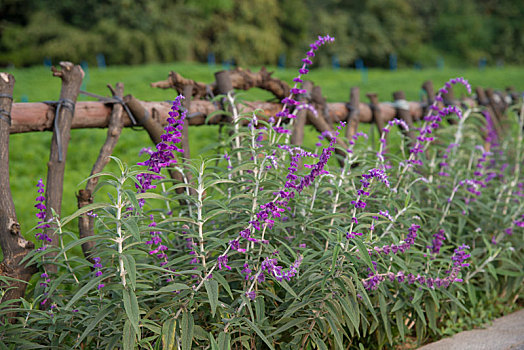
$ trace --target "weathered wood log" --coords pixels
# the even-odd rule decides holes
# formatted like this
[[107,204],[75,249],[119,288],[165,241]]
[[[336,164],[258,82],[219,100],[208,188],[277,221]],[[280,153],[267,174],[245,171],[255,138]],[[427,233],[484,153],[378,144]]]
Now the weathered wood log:
[[422,87],[425,91],[427,95],[427,104],[428,106],[434,103],[435,99],[435,95],[433,83],[431,80],[426,80],[422,85]]
[[[289,95],[290,87],[287,83],[277,78],[272,77],[272,72],[268,72],[264,66],[258,73],[251,72],[249,69],[243,69],[238,67],[229,72],[232,88],[236,89],[247,90],[254,87],[257,87],[270,92],[280,100]],[[192,96],[196,99],[202,98],[209,93],[215,95],[220,94],[218,85],[216,81],[210,84],[207,84],[184,78],[181,74],[171,71],[167,79],[162,81],[151,83],[152,87],[167,89],[172,88],[176,90],[179,94],[183,94],[184,86],[189,85],[193,86]]]
[[[233,90],[232,79],[228,70],[224,70],[215,73],[215,77],[216,81],[215,82],[216,90],[217,94],[222,95],[226,95],[231,92],[232,94]],[[214,123],[222,122],[223,121],[230,122],[234,119],[230,116],[225,114],[217,114],[212,118]],[[225,97],[220,100],[220,109],[224,110],[227,102],[227,98]],[[233,109],[229,108],[229,113]]]
[[404,91],[397,91],[393,93],[393,98],[395,102],[397,113],[399,118],[405,121],[409,129],[407,132],[401,127],[402,132],[408,136],[412,140],[416,139],[415,138],[413,119],[409,108],[409,104],[407,103]]
[[[10,128],[10,133],[21,133],[37,131],[51,131],[54,118],[53,109],[43,103],[14,103],[12,114],[12,124]],[[75,129],[88,128],[108,128],[111,111],[111,107],[101,102],[87,101],[89,102],[78,102],[75,109],[75,114],[71,128]],[[206,125],[206,116],[217,110],[211,101],[196,100],[191,102],[188,121],[190,126]],[[267,119],[281,110],[282,105],[277,103],[263,102],[248,102],[243,106],[238,106],[242,112],[252,112],[258,109],[262,111],[259,115],[261,119]],[[167,118],[172,104],[165,102],[149,102],[139,101],[140,105],[152,115],[154,110],[158,111],[151,117],[163,125],[167,124]],[[335,122],[346,119],[348,111],[344,103],[327,103],[327,109],[331,119]],[[359,122],[370,123],[372,119],[371,111],[368,105],[364,103],[359,103]],[[418,102],[410,102],[410,110],[413,116],[420,116],[422,108]],[[395,114],[394,108],[386,104],[380,104],[380,108],[392,118]],[[133,124],[124,110],[123,117],[125,127],[129,127]],[[216,124],[220,123],[212,118],[207,124]]]
[[487,99],[489,100],[489,104],[495,113],[496,115],[498,120],[500,121],[504,120],[504,112],[505,108],[504,103],[492,88],[487,88],[485,91]]
[[[369,93],[365,95],[370,101],[370,107],[372,111],[374,121],[377,126],[379,136],[383,134],[383,131],[387,121],[393,119],[396,114],[395,109],[391,106],[392,111],[388,109],[381,107],[378,101],[378,95],[375,93]],[[393,113],[391,118],[387,117],[392,113]],[[384,109],[384,115],[382,114]]]
[[360,109],[359,108],[360,104],[359,99],[360,101],[360,92],[359,87],[352,87],[350,90],[350,100],[346,107],[348,111],[346,122],[347,123],[346,130],[346,137],[349,141],[355,135],[358,129]]
[[[97,159],[92,169],[90,176],[100,173],[109,162],[112,153],[120,137],[123,126],[123,106],[120,104],[114,104],[109,122],[106,140],[101,148]],[[77,196],[77,204],[79,209],[93,203],[93,199],[92,194],[99,181],[99,177],[93,177],[88,180],[84,189],[80,190]],[[94,234],[94,218],[86,213],[80,216],[78,221],[79,233],[80,238],[92,237]],[[82,250],[86,258],[92,263],[94,263],[91,254],[95,245],[94,241],[88,241],[82,244]],[[124,87],[123,83],[117,83],[115,91],[109,84],[108,87],[112,92],[114,97],[122,99],[123,95]]]
[[[56,116],[54,120],[53,134],[48,165],[46,189],[46,221],[50,220],[53,216],[52,209],[60,216],[63,193],[63,181],[67,156],[67,150],[70,138],[70,131],[76,102],[84,76],[84,72],[81,67],[70,62],[60,62],[61,71],[52,66],[53,76],[58,77],[62,80],[61,92],[58,103],[55,108],[56,112]],[[56,223],[50,223],[49,227],[45,229],[46,234],[52,239],[51,245],[58,246],[58,238],[55,232],[57,227]],[[47,264],[46,269],[48,273],[56,273],[57,266],[53,264]],[[52,257],[57,254],[51,251],[47,257]]]
[[[6,292],[1,299],[1,303],[11,300],[15,300],[24,296],[27,283],[33,274],[37,271],[34,265],[28,266],[19,262],[35,247],[33,243],[24,239],[21,233],[20,225],[17,218],[10,188],[9,165],[9,130],[11,122],[11,108],[13,99],[12,97],[15,80],[11,74],[1,72],[0,75],[0,247],[3,253],[3,259],[0,263],[0,275],[10,278],[17,279],[9,282],[2,287]],[[10,313],[6,315],[9,322],[14,322],[14,314]]]
[[[54,118],[53,108],[43,103],[14,103],[12,111],[12,124],[10,128],[10,133],[21,133],[37,131],[51,131]],[[84,128],[108,128],[111,111],[111,107],[103,102],[88,101],[90,102],[77,102],[75,110],[75,114],[71,128],[75,129]],[[207,116],[216,110],[216,106],[212,102],[203,100],[193,100],[188,115],[188,122],[190,126],[205,125]],[[258,115],[261,119],[267,120],[269,116],[273,116],[282,109],[282,105],[278,103],[264,102],[247,102],[238,108],[241,113],[251,113],[257,109],[261,111]],[[166,102],[149,102],[139,101],[140,105],[157,121],[162,125],[166,125],[171,104]],[[327,103],[327,111],[334,123],[347,119],[348,110],[345,103]],[[372,123],[372,112],[368,105],[361,102],[359,106],[359,123]],[[410,112],[414,120],[418,120],[422,117],[426,104],[417,102],[409,102]],[[379,103],[379,109],[387,122],[396,116],[395,108],[389,103]],[[125,127],[133,126],[125,110],[123,116]],[[210,119],[207,124],[219,124],[218,120]]]

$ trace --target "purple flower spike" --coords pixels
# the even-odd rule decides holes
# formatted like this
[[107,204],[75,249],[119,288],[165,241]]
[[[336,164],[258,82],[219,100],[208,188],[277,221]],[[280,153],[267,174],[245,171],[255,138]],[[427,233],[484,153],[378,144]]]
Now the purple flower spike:
[[[147,166],[149,171],[159,174],[163,168],[165,168],[177,163],[173,151],[182,153],[183,149],[178,148],[175,144],[181,142],[182,132],[183,126],[187,111],[185,110],[180,114],[181,101],[184,97],[180,95],[176,97],[176,98],[169,113],[170,118],[167,118],[168,125],[164,129],[165,133],[161,135],[161,142],[156,145],[157,151],[150,154],[150,159],[144,162],[139,163],[137,164]],[[152,183],[153,180],[158,180],[163,178],[164,176],[146,173],[143,173],[136,176],[141,185],[135,185],[137,188],[139,193],[143,193],[150,189],[157,188]]]
[[249,291],[251,292],[246,292],[246,296],[251,300],[254,301],[256,297],[256,292],[254,291]]
[[218,257],[218,264],[219,270],[222,270],[223,267],[227,269],[227,270],[231,270],[231,267],[227,265],[228,261],[228,259],[227,255],[223,255]]
[[47,243],[51,243],[52,239],[45,233],[45,229],[50,227],[50,225],[44,221],[46,215],[45,210],[46,212],[46,207],[44,203],[46,198],[42,195],[45,191],[45,187],[41,178],[40,178],[37,184],[37,189],[38,195],[36,198],[37,205],[36,203],[35,206],[39,211],[35,216],[39,219],[37,228],[41,231],[35,234],[36,239],[42,241],[42,247],[38,250],[45,250],[47,247]]
[[[101,258],[99,257],[94,257],[93,260],[94,261],[93,268],[96,269],[95,274],[96,277],[99,277],[103,275],[103,273],[100,269],[103,267],[101,263]],[[98,291],[99,290],[105,286],[103,283],[100,283],[97,287]]]
[[433,235],[434,239],[433,238],[431,246],[426,247],[430,249],[431,253],[437,255],[440,251],[441,246],[442,248],[443,242],[446,238],[444,234],[445,231],[442,228],[441,230]]
[[289,105],[294,106],[300,106],[300,103],[292,98],[295,95],[301,94],[307,92],[303,89],[299,88],[298,84],[300,84],[303,82],[302,75],[305,75],[309,73],[309,69],[307,67],[313,63],[312,59],[315,55],[315,51],[319,49],[323,45],[334,41],[334,38],[328,35],[324,36],[319,36],[317,40],[309,46],[311,49],[306,53],[306,57],[302,59],[303,65],[299,69],[299,75],[293,79],[294,85],[290,91],[290,95],[282,100],[283,108],[281,112],[277,113],[276,117],[285,117],[286,115],[290,118],[294,118],[292,113],[282,113],[287,110]]

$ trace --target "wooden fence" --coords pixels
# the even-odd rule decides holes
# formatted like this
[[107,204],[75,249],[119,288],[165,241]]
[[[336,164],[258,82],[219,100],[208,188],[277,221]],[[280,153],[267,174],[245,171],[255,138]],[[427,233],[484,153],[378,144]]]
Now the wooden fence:
[[[112,97],[99,97],[99,102],[76,102],[80,89],[84,75],[81,67],[68,62],[60,62],[61,69],[52,68],[52,74],[63,81],[58,101],[42,103],[13,103],[14,76],[0,72],[0,244],[4,257],[0,265],[0,274],[20,280],[12,282],[3,300],[15,299],[24,295],[26,283],[36,271],[36,266],[19,263],[35,245],[24,239],[15,212],[9,181],[9,135],[14,133],[53,131],[45,194],[47,211],[45,220],[52,218],[51,207],[60,215],[63,192],[63,179],[71,128],[108,128],[107,136],[90,174],[100,173],[107,163],[119,138],[122,128],[137,125],[146,130],[155,144],[159,142],[171,105],[165,102],[151,102],[139,101],[131,95],[124,96],[124,86],[120,83],[109,87]],[[369,103],[361,102],[358,87],[350,88],[348,101],[340,103],[327,103],[319,87],[310,82],[303,83],[307,93],[298,97],[301,101],[312,105],[318,113],[317,117],[305,109],[299,111],[293,126],[291,142],[298,145],[303,144],[305,124],[312,124],[319,132],[333,131],[333,124],[342,121],[347,121],[346,136],[348,140],[356,133],[359,123],[375,123],[380,133],[388,121],[397,118],[403,119],[410,127],[409,137],[414,139],[413,122],[422,118],[428,107],[434,102],[435,94],[432,83],[428,81],[421,85],[427,94],[426,100],[421,102],[406,102],[404,91],[393,92],[393,102],[379,102],[377,94],[366,94]],[[189,157],[188,126],[231,122],[226,114],[215,113],[224,108],[224,99],[213,102],[205,98],[228,93],[236,88],[245,90],[256,87],[270,91],[278,101],[289,95],[290,85],[274,77],[264,68],[256,73],[238,68],[232,71],[223,71],[215,73],[216,81],[210,85],[187,79],[175,72],[170,72],[167,80],[151,83],[153,87],[175,90],[186,97],[183,106],[189,111],[183,130],[183,157]],[[476,87],[476,99],[466,98],[459,100],[455,99],[452,88],[443,97],[443,104],[473,106],[478,105],[487,107],[494,116],[496,127],[500,133],[505,110],[519,99],[519,94],[510,88],[504,93]],[[240,109],[241,113],[249,113],[259,109],[258,117],[266,120],[281,110],[282,104],[267,102],[246,102]],[[92,193],[99,179],[94,176],[77,195],[79,209],[93,202]],[[94,235],[94,219],[85,214],[79,217],[79,233],[80,239]],[[58,246],[54,223],[45,231],[52,240],[51,245]],[[93,242],[81,245],[85,255],[89,260]],[[181,182],[184,175],[172,169],[169,176]],[[56,266],[51,264],[45,268],[50,273],[56,272]],[[341,138],[336,141],[346,149],[345,141]]]

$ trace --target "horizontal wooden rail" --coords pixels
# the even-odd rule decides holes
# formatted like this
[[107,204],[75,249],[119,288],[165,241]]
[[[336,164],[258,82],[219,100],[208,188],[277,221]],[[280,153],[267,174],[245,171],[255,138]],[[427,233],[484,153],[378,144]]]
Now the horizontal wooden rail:
[[[10,130],[10,134],[40,131],[52,131],[54,116],[54,107],[44,103],[14,103],[11,111],[12,123]],[[112,109],[110,104],[94,101],[77,102],[71,128],[75,129],[88,128],[108,128]],[[189,125],[205,125],[206,117],[218,109],[212,102],[204,100],[196,100],[191,102]],[[240,109],[242,113],[251,113],[257,109],[262,111],[258,114],[258,118],[267,118],[276,114],[282,107],[280,103],[262,102],[246,102]],[[141,102],[142,106],[146,109],[151,117],[163,125],[165,125],[171,106],[168,102]],[[345,103],[327,103],[328,115],[326,119],[336,122],[345,120],[349,112]],[[360,122],[369,123],[373,122],[372,111],[368,104],[360,103],[358,116]],[[379,107],[382,115],[386,121],[393,119],[397,114],[396,108],[390,103],[380,103]],[[410,114],[416,121],[422,117],[424,109],[424,105],[418,102],[409,102]],[[124,126],[128,127],[133,125],[125,110],[123,114]],[[212,118],[207,124],[216,124],[220,122],[220,118]]]

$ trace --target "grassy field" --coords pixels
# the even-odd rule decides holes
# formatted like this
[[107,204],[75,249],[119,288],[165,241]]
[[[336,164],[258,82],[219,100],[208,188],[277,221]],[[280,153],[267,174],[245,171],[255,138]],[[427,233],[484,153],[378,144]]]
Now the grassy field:
[[[503,67],[505,68],[468,69],[456,70],[449,68],[441,70],[434,69],[389,71],[385,70],[369,70],[366,76],[354,70],[313,69],[307,77],[322,87],[328,102],[341,102],[349,100],[349,91],[352,86],[360,86],[363,101],[366,92],[377,92],[381,101],[391,100],[392,93],[397,90],[404,90],[409,100],[419,100],[421,95],[421,85],[425,80],[432,79],[437,89],[450,78],[458,76],[465,76],[474,87],[479,86],[501,89],[513,85],[520,91],[524,91],[524,67]],[[142,100],[173,100],[176,92],[170,90],[153,89],[149,86],[151,82],[165,79],[170,70],[178,71],[185,77],[199,81],[210,82],[214,81],[214,72],[220,70],[219,66],[212,68],[206,65],[185,63],[144,65],[140,66],[117,66],[104,69],[90,68],[87,73],[83,89],[98,94],[105,95],[109,94],[106,84],[125,83],[125,94],[129,93]],[[52,134],[49,132],[12,135],[10,141],[10,164],[11,186],[19,220],[25,233],[37,223],[33,206],[36,195],[35,186],[40,177],[45,178],[47,172],[46,163],[49,158],[49,148]],[[68,215],[76,211],[76,200],[75,193],[84,186],[78,184],[89,174],[100,147],[104,142],[106,130],[72,130],[66,165],[65,184],[62,215]],[[49,69],[42,67],[6,70],[15,76],[16,81],[14,95],[15,102],[27,101],[34,102],[58,99],[61,81],[53,77]],[[153,145],[145,132],[125,129],[113,154],[129,164],[137,163],[139,149]],[[205,146],[218,141],[217,127],[202,126],[190,130],[190,144],[192,156],[199,155]],[[258,89],[253,89],[243,95],[248,100],[263,100],[272,98],[271,94]],[[274,69],[274,76],[290,81],[297,74],[295,69]],[[313,145],[315,132],[310,131],[307,143]],[[457,89],[457,97],[465,91]],[[83,95],[79,100],[88,100]]]

